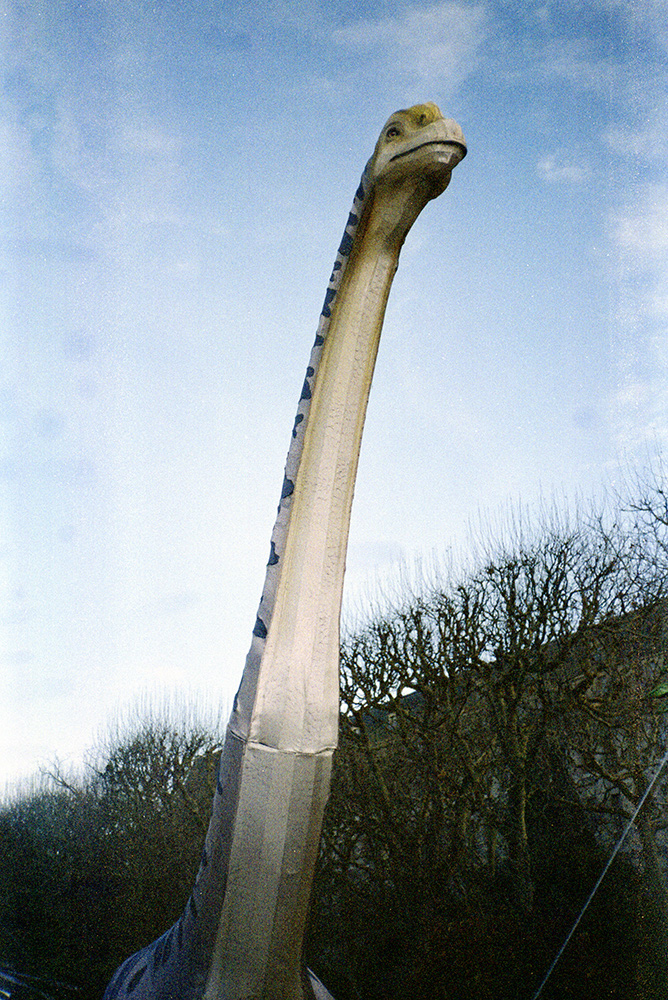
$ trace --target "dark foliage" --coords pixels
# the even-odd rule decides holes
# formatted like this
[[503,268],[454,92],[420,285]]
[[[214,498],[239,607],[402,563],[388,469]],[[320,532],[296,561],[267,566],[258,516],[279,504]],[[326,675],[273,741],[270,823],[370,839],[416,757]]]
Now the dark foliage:
[[[501,546],[464,580],[377,618],[343,644],[341,736],[316,879],[307,959],[340,1000],[531,1000],[630,820],[629,834],[541,994],[542,1000],[648,1000],[668,996],[668,895],[666,889],[666,776],[649,786],[665,752],[667,715],[658,711],[668,671],[667,534],[664,494],[649,488],[627,522],[597,518]],[[197,868],[210,808],[219,738],[196,728],[154,722],[112,742],[83,781],[67,781],[57,770],[50,785],[0,809],[0,990],[3,966],[13,997],[98,1000],[114,968],[133,951],[162,934],[184,906]]]
[[638,519],[604,521],[603,516],[556,527],[497,549],[467,580],[376,619],[344,644],[342,655],[342,738],[326,821],[311,933],[311,951],[339,1000],[532,998],[579,914],[631,818],[629,834],[541,994],[543,999],[611,997],[630,1000],[668,996],[666,778],[648,787],[665,754],[667,728],[652,696],[668,667],[668,622],[665,527],[657,516],[648,526],[648,501]]
[[64,994],[85,1000],[99,999],[116,966],[129,954],[159,936],[180,913],[190,891],[199,862],[212,797],[216,738],[201,731],[187,733],[159,721],[110,747],[104,766],[92,772],[87,781],[75,785],[56,774],[56,789],[43,789],[4,808],[0,813],[0,964],[20,977],[23,985],[10,987],[13,996],[36,991],[58,999]]

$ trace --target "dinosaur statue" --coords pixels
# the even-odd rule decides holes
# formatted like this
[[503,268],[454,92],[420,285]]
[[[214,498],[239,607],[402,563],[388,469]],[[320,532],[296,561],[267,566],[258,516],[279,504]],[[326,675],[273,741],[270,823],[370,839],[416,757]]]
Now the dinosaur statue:
[[332,757],[337,743],[339,702],[339,622],[351,506],[363,425],[386,303],[404,239],[423,207],[447,187],[453,167],[467,154],[461,128],[444,117],[432,102],[396,112],[385,125],[358,187],[330,280],[295,419],[264,586],[250,648],[222,750],[212,814],[196,883],[184,912],[168,932],[121,964],[106,990],[103,1000],[333,1000],[319,980],[304,966],[302,951],[323,814],[329,792]]

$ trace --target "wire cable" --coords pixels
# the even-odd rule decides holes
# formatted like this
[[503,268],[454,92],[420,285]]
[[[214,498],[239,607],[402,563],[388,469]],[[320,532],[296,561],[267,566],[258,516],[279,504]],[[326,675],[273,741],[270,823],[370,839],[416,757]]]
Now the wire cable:
[[531,1000],[538,1000],[553,971],[561,957],[604,878],[635,821],[646,799],[668,760],[668,747],[654,776],[642,796],[626,827],[591,892],[584,904],[576,920],[556,955],[538,989],[532,996]]

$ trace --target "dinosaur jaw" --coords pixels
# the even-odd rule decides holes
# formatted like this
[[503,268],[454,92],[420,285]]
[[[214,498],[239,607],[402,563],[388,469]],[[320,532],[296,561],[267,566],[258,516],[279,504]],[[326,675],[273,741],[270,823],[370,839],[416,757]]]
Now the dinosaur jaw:
[[408,149],[399,152],[392,156],[390,162],[393,162],[404,157],[411,155],[428,146],[438,146],[443,147],[449,151],[452,159],[452,153],[456,153],[456,158],[453,166],[464,158],[467,153],[467,147],[463,141],[452,139],[432,139],[420,143]]

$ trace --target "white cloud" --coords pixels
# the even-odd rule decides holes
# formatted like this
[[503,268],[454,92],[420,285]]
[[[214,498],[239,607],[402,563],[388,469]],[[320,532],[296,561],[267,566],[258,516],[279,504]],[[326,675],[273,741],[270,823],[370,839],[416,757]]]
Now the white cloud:
[[620,452],[629,455],[641,455],[650,445],[664,449],[668,446],[668,415],[665,404],[665,378],[657,377],[642,382],[638,381],[623,382],[612,398],[612,410],[617,446]]
[[641,314],[668,319],[668,183],[656,183],[643,186],[634,201],[612,217],[610,224],[610,234],[619,256],[621,275],[643,275],[646,282],[643,302],[638,304]]
[[471,71],[477,51],[485,35],[486,12],[484,6],[452,2],[446,2],[423,8],[410,8],[393,17],[356,21],[334,31],[332,37],[336,44],[349,50],[376,54],[386,63],[388,73],[410,77],[416,82],[454,89]]
[[592,41],[588,39],[570,39],[556,38],[544,46],[540,55],[539,62],[544,73],[549,76],[556,76],[581,89],[597,91],[608,88],[613,77],[617,71],[613,63],[609,60],[602,59],[594,54]]
[[587,164],[579,164],[567,161],[556,154],[547,154],[538,161],[537,172],[542,179],[548,183],[580,184],[590,176],[590,170]]
[[646,32],[656,44],[660,44],[668,50],[668,23],[665,0],[645,0],[641,3],[630,3],[626,0],[607,0],[602,6],[619,12],[621,17],[629,23],[636,32]]
[[633,128],[619,126],[611,129],[603,135],[603,141],[608,148],[622,156],[631,156],[649,163],[657,162],[663,165],[668,157],[668,113],[652,114],[639,127]]
[[613,239],[620,248],[637,256],[639,262],[647,267],[657,264],[668,266],[666,254],[668,250],[668,183],[651,184],[642,189],[635,204],[626,208],[613,219],[612,230]]
[[617,256],[617,305],[614,330],[615,352],[619,384],[613,403],[620,443],[627,450],[638,448],[649,440],[668,445],[668,346],[666,328],[668,317],[668,183],[643,185],[630,202],[610,219],[609,234]]

